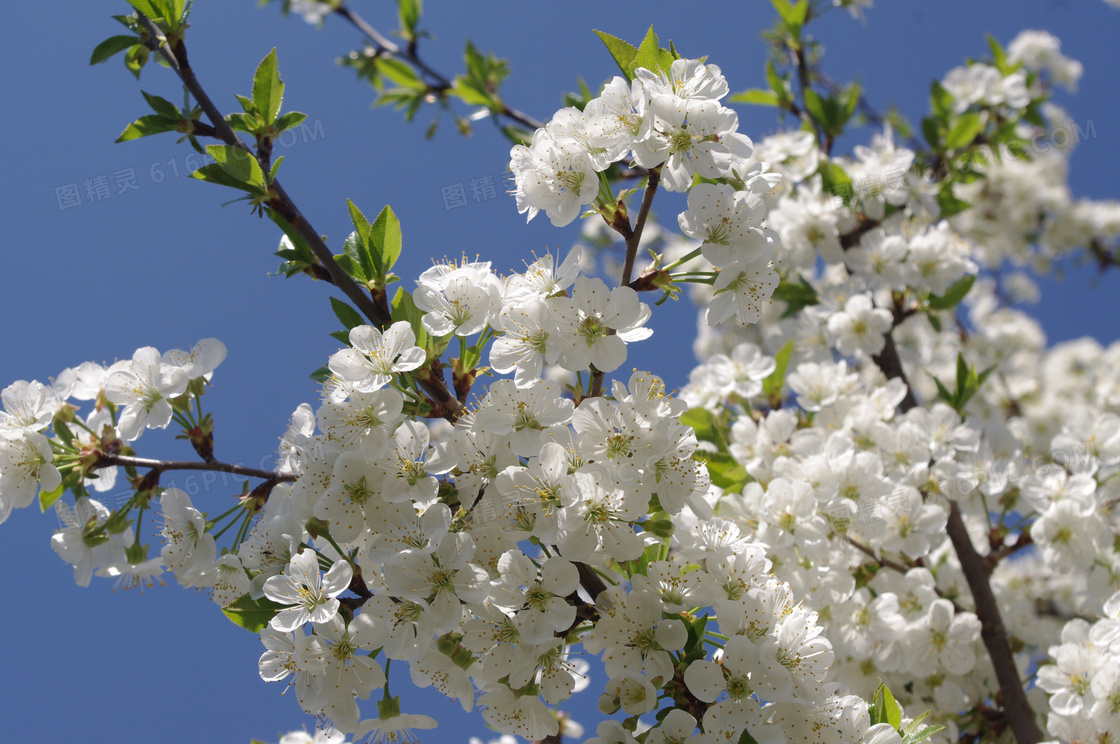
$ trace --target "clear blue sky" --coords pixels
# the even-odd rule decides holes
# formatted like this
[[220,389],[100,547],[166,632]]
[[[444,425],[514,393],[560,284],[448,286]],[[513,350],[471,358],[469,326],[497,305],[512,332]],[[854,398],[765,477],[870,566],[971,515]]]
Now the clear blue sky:
[[[117,60],[90,68],[89,51],[120,28],[108,16],[129,11],[122,2],[18,3],[0,29],[0,69],[5,80],[0,157],[5,310],[0,330],[0,387],[16,379],[45,379],[85,360],[110,362],[148,344],[166,349],[213,336],[225,341],[230,353],[205,401],[217,420],[216,451],[220,458],[254,465],[270,456],[293,408],[316,395],[307,375],[337,349],[326,285],[270,277],[279,233],[271,223],[249,216],[243,204],[220,208],[233,192],[186,178],[188,149],[169,134],[117,146],[113,141],[128,122],[147,111],[139,90],[180,101],[181,90],[170,71],[150,65],[138,84]],[[112,594],[106,579],[81,590],[48,544],[56,519],[31,509],[15,513],[0,529],[10,567],[4,578],[6,642],[0,651],[0,717],[4,741],[91,744],[148,739],[166,744],[206,741],[246,744],[254,736],[267,741],[308,721],[292,698],[257,677],[258,640],[228,622],[206,598],[171,585],[146,592]],[[219,107],[235,110],[234,93],[248,93],[256,63],[275,45],[288,94],[284,108],[304,111],[315,128],[288,148],[280,180],[336,250],[349,230],[344,199],[351,198],[371,216],[389,202],[402,220],[406,251],[397,273],[412,278],[436,257],[479,254],[503,270],[520,267],[531,251],[572,245],[578,225],[557,231],[543,216],[526,226],[509,198],[501,195],[447,211],[440,189],[504,171],[509,145],[486,121],[466,141],[445,125],[433,142],[424,140],[428,111],[411,127],[390,110],[370,110],[373,92],[334,60],[360,43],[356,31],[334,18],[320,31],[251,0],[198,0],[187,39],[193,67]],[[895,104],[916,123],[925,111],[929,83],[969,55],[983,56],[987,31],[1006,43],[1024,28],[1049,28],[1086,68],[1079,96],[1058,98],[1082,127],[1092,121],[1096,135],[1075,153],[1071,179],[1075,194],[1102,198],[1118,195],[1120,109],[1115,92],[1120,15],[1099,0],[880,1],[865,26],[836,11],[813,27],[826,47],[825,68],[836,80],[861,79],[875,105]],[[432,3],[422,24],[436,36],[421,51],[442,72],[457,72],[465,38],[510,60],[513,71],[504,90],[509,104],[546,120],[581,75],[592,87],[614,75],[613,64],[591,31],[595,27],[637,41],[651,23],[686,56],[710,55],[736,90],[761,86],[765,52],[757,34],[773,20],[768,3],[706,3],[687,10],[676,4],[604,3]],[[1073,271],[1065,283],[1046,282],[1039,314],[1051,342],[1090,334],[1107,343],[1117,337],[1116,273],[1097,279],[1088,269]],[[651,341],[633,348],[628,365],[654,369],[678,387],[687,377],[693,319],[685,304],[660,308]],[[423,740],[456,743],[487,732],[477,716],[465,720],[457,706],[428,695],[416,699],[446,725]],[[224,510],[239,485],[198,479],[197,506],[214,514]],[[741,131],[757,139],[778,127],[771,109],[740,107]],[[358,3],[355,9],[385,33],[395,28],[395,2]],[[168,434],[149,432],[140,441],[141,455],[188,455]],[[82,204],[62,210],[55,189],[77,183]],[[103,175],[109,183],[109,198],[90,201],[84,183]],[[117,174],[131,169],[137,188],[118,193]],[[671,224],[677,204],[658,200]],[[594,728],[597,713],[576,716]],[[595,692],[580,707],[593,711]]]

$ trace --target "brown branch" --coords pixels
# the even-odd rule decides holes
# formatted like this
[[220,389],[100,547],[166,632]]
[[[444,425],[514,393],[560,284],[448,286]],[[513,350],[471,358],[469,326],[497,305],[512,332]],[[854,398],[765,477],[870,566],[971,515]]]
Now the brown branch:
[[877,554],[869,547],[846,535],[846,540],[850,545],[877,562],[882,567],[890,569],[899,573],[905,574],[915,566],[907,566]]
[[1003,559],[1015,553],[1032,545],[1033,541],[1028,530],[1023,530],[1019,535],[1017,539],[1014,543],[993,549],[988,555],[983,558],[986,572],[990,574],[998,564]]
[[[851,538],[846,536],[847,542],[861,552],[874,560],[880,566],[904,575],[910,570],[925,565],[919,560],[908,566],[877,554],[869,547]],[[952,604],[956,613],[963,612],[967,610],[945,594],[941,588],[934,587],[935,592],[943,599],[948,599]]]
[[[977,553],[962,519],[957,502],[951,499],[947,530],[973,597],[977,616],[981,622],[981,635],[995,670],[1007,719],[1018,744],[1037,744],[1039,739],[1033,713],[1027,701],[998,605],[989,582],[989,569],[983,558]],[[892,332],[885,334],[886,344],[882,352],[872,358],[889,379],[901,379],[907,386],[907,393],[899,408],[905,412],[917,406],[897,353]]]
[[879,354],[872,357],[877,366],[881,369],[888,379],[900,379],[906,386],[905,396],[900,404],[900,408],[904,413],[919,404],[913,395],[911,386],[900,361],[893,338],[893,334],[889,331],[884,335],[885,340],[884,348]]
[[206,471],[221,472],[268,480],[276,483],[297,481],[298,476],[293,474],[281,474],[271,471],[215,461],[210,462],[200,461],[168,461],[111,454],[97,451],[94,469],[113,466],[147,468],[156,473],[180,470]]
[[[363,291],[342,269],[335,261],[332,253],[319,234],[310,224],[278,181],[273,181],[268,187],[276,196],[269,201],[269,206],[282,216],[308,243],[316,257],[330,276],[331,283],[338,287],[370,321],[383,326],[389,319],[388,309],[377,306],[369,295]],[[227,144],[243,151],[250,157],[255,156],[234,131],[202,87],[188,63],[185,45],[181,40],[176,41],[174,50],[169,47],[157,26],[142,13],[138,13],[139,19],[148,32],[147,46],[165,59],[197,101],[211,122],[216,136]]]
[[961,565],[962,570],[973,596],[977,615],[981,622],[981,636],[988,651],[999,683],[1005,715],[1018,744],[1037,744],[1039,737],[1033,713],[1025,694],[996,599],[990,586],[988,572],[984,559],[977,553],[962,518],[957,502],[950,499],[950,511],[947,524],[947,530]]
[[626,253],[620,286],[625,286],[631,283],[634,265],[642,234],[660,179],[660,168],[654,168],[649,171],[647,184],[643,197],[636,223],[631,234],[626,238]]
[[582,562],[575,562],[574,564],[578,572],[581,586],[587,591],[588,595],[593,603],[597,602],[599,595],[607,589],[606,584],[593,568],[587,564]]

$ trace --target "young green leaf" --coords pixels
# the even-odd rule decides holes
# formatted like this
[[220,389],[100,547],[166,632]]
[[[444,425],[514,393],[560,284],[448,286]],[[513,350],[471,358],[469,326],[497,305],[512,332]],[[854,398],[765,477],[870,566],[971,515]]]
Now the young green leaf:
[[648,30],[646,36],[638,48],[635,57],[630,63],[629,74],[633,78],[634,71],[639,68],[646,68],[655,73],[669,73],[673,60],[672,54],[659,46],[658,38],[652,26]]
[[235,624],[254,633],[258,633],[270,624],[271,620],[284,606],[263,597],[255,600],[246,594],[222,607],[222,612]]
[[729,96],[728,101],[732,102],[756,105],[778,106],[779,102],[778,98],[773,92],[760,89],[749,89],[740,93]]
[[258,66],[254,75],[253,88],[253,105],[257,113],[262,116],[267,125],[272,125],[276,121],[282,102],[284,85],[279,76],[276,51],[274,47]]
[[969,112],[962,115],[946,135],[945,146],[948,150],[959,150],[972,144],[976,137],[983,129],[983,124],[979,112]]
[[138,80],[140,76],[140,72],[147,62],[150,55],[150,51],[148,47],[142,44],[136,44],[128,49],[125,55],[124,61],[127,69],[134,74]]
[[367,283],[375,276],[369,257],[365,242],[360,236],[359,231],[354,231],[344,240],[344,253],[340,256],[335,256],[336,261],[350,277],[363,284]]
[[787,302],[787,308],[782,317],[788,317],[798,312],[805,307],[818,304],[819,298],[814,288],[802,278],[797,282],[789,281],[787,277],[787,281],[783,281],[773,294],[774,299],[778,299]]
[[365,325],[365,321],[358,311],[345,302],[331,296],[330,300],[332,309],[336,316],[343,324],[348,331],[358,326]]
[[178,119],[171,119],[158,115],[144,115],[128,125],[122,133],[115,141],[117,143],[129,141],[164,132],[176,131],[178,124]]
[[181,113],[177,107],[169,101],[159,96],[142,91],[141,92],[146,101],[155,113],[165,117],[178,120],[181,116]]
[[429,336],[422,322],[423,313],[415,304],[410,294],[402,288],[398,288],[392,302],[391,317],[393,322],[405,321],[409,323],[416,337],[416,344],[422,348],[427,349],[429,344]]
[[108,38],[96,46],[91,55],[90,65],[98,64],[105,61],[119,53],[138,44],[139,40],[137,37],[129,35],[118,35]]
[[946,310],[954,308],[961,302],[971,289],[976,279],[976,275],[967,275],[949,287],[945,294],[940,296],[931,294],[928,300],[929,307],[936,310]]
[[399,0],[398,5],[398,14],[403,38],[410,41],[416,37],[417,27],[422,10],[422,5],[421,0]]
[[598,30],[593,31],[603,42],[614,60],[624,75],[630,76],[630,66],[638,52],[637,48],[631,44],[619,38]]
[[772,406],[781,402],[785,376],[792,353],[793,347],[793,340],[791,339],[781,348],[775,356],[776,368],[763,382],[763,391]]
[[371,226],[369,232],[369,245],[379,276],[384,278],[400,256],[402,248],[402,236],[400,222],[388,204],[379,214]]
[[253,194],[264,195],[264,174],[255,157],[250,153],[240,148],[226,145],[207,145],[207,152],[216,162],[198,169],[192,176],[199,179],[241,189]]

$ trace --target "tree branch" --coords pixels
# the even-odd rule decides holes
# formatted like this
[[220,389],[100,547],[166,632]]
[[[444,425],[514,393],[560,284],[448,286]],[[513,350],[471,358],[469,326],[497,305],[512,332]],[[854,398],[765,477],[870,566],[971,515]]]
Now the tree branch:
[[981,621],[981,636],[988,651],[999,683],[1005,714],[1018,744],[1037,744],[1039,737],[1032,710],[1026,697],[997,603],[989,582],[988,572],[983,558],[977,553],[964,524],[957,502],[950,499],[950,511],[947,524],[947,531],[955,549],[965,577],[973,596],[977,615]]
[[[375,29],[359,15],[345,5],[340,5],[334,11],[349,22],[372,42],[377,53],[401,58],[414,66],[434,81],[432,92],[441,95],[455,86],[451,80],[425,63],[411,46],[403,49]],[[531,116],[508,106],[503,102],[500,114],[533,130],[541,128],[544,124]]]
[[913,395],[911,386],[901,364],[891,331],[884,334],[885,340],[884,348],[879,354],[872,357],[877,366],[881,369],[888,379],[900,379],[906,386],[905,396],[900,404],[900,408],[904,413],[919,404]]
[[206,471],[222,472],[280,482],[295,482],[299,477],[291,474],[281,474],[271,471],[215,461],[210,462],[200,461],[168,461],[110,454],[98,451],[94,468],[115,466],[147,468],[158,473],[181,470]]
[[[331,283],[338,287],[372,323],[383,325],[389,321],[387,309],[378,307],[367,293],[363,291],[342,269],[334,260],[333,254],[310,224],[278,181],[272,181],[270,188],[276,195],[269,203],[269,207],[275,209],[305,239],[315,255],[330,276]],[[139,19],[148,32],[147,46],[166,60],[198,102],[212,124],[215,136],[231,146],[244,151],[251,157],[255,157],[251,151],[234,131],[204,90],[187,62],[186,48],[182,41],[177,41],[175,49],[169,48],[161,32],[149,18],[138,12]]]
[[[977,615],[981,622],[981,635],[995,670],[1007,719],[1018,744],[1036,744],[1039,740],[1033,712],[1027,700],[997,603],[989,582],[989,570],[983,558],[977,553],[965,526],[956,500],[950,500],[947,530],[973,597]],[[901,379],[907,386],[907,393],[899,408],[905,412],[917,406],[895,348],[892,333],[887,332],[885,349],[873,359],[887,377]]]
[[631,234],[626,238],[626,253],[620,286],[626,286],[631,283],[634,265],[642,234],[646,220],[659,184],[660,176],[660,168],[654,168],[649,171],[647,186],[644,192],[642,201],[636,223]]

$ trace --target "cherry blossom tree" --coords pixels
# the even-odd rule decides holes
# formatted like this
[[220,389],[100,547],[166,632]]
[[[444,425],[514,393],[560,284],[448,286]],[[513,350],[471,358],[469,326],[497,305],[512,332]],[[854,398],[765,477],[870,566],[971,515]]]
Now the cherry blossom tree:
[[[368,42],[349,62],[407,117],[434,105],[461,123],[493,117],[508,135],[517,211],[563,226],[583,217],[585,244],[539,257],[522,272],[504,273],[483,257],[440,263],[411,280],[392,273],[403,248],[401,224],[389,205],[372,218],[348,201],[353,233],[330,246],[281,185],[272,142],[305,118],[284,108],[277,54],[264,56],[237,113],[218,110],[187,60],[188,5],[181,0],[131,0],[124,33],[97,45],[92,64],[120,54],[134,73],[159,60],[188,92],[184,106],[145,92],[152,111],[126,126],[121,141],[175,131],[209,159],[193,177],[232,190],[278,228],[280,273],[328,285],[343,347],[314,372],[316,399],[293,412],[273,471],[218,461],[203,397],[226,352],[215,338],[163,353],[149,346],[110,366],[81,362],[47,382],[17,381],[3,389],[0,419],[0,523],[19,507],[55,510],[63,526],[49,539],[82,586],[102,576],[141,586],[164,574],[206,593],[260,650],[260,678],[294,686],[296,702],[322,726],[314,741],[409,741],[438,723],[389,691],[389,666],[407,665],[414,686],[435,688],[503,734],[556,743],[572,732],[571,699],[597,693],[594,744],[712,744],[1120,741],[1120,346],[1084,341],[1046,348],[1034,320],[1010,301],[1034,288],[1030,274],[1067,255],[1088,255],[1105,270],[1119,261],[1120,203],[1072,198],[1064,183],[1069,147],[1032,148],[1040,134],[1069,122],[1050,92],[1075,87],[1082,69],[1046,31],[1028,31],[935,80],[919,137],[898,114],[880,115],[859,85],[828,78],[806,27],[837,7],[861,17],[870,1],[775,1],[765,88],[744,89],[723,75],[714,49],[681,53],[652,30],[635,44],[602,32],[605,85],[576,94],[542,123],[500,97],[507,64],[468,45],[463,74],[447,77],[421,59],[420,1],[400,0],[397,44],[340,2],[285,2],[312,24],[333,13],[354,26]],[[695,366],[684,389],[670,393],[657,370],[624,372],[629,347],[651,338],[650,317],[687,290],[698,308]],[[200,503],[160,479],[179,470],[218,471],[252,479],[234,504]],[[194,449],[190,460],[143,457],[149,431],[175,426]],[[785,129],[764,139],[742,131],[733,104],[773,107]],[[687,194],[674,231],[650,218],[660,190]],[[837,153],[837,141],[862,121],[872,130],[867,144]],[[123,477],[133,497],[112,511],[97,498]],[[150,511],[158,528],[158,556],[141,525]]]

